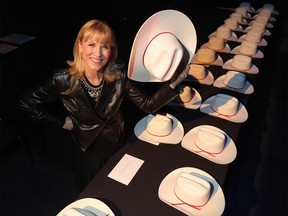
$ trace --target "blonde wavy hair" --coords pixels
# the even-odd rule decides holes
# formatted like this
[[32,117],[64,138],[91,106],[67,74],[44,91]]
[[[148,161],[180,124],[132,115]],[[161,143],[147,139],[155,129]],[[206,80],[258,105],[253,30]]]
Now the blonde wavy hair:
[[119,78],[120,72],[114,69],[114,65],[118,55],[118,49],[114,32],[111,28],[106,22],[94,19],[85,23],[81,28],[78,34],[74,44],[73,50],[73,54],[74,60],[67,60],[67,64],[69,65],[68,72],[78,80],[84,76],[84,67],[78,45],[79,42],[86,41],[91,38],[97,33],[97,42],[104,44],[109,45],[112,50],[110,58],[106,65],[104,67],[104,77],[109,81],[113,81]]

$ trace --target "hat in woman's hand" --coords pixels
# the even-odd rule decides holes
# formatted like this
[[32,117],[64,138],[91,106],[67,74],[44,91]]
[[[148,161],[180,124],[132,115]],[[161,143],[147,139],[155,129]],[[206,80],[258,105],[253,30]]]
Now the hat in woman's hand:
[[181,62],[184,65],[188,65],[192,58],[196,49],[197,37],[194,26],[190,19],[184,14],[176,10],[164,10],[154,14],[145,21],[138,31],[135,37],[130,55],[128,70],[128,78],[141,82],[162,82],[170,80]]

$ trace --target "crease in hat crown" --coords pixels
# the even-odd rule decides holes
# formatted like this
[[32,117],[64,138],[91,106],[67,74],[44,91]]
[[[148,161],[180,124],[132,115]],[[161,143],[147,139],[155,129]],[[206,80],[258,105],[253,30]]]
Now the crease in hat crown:
[[[142,25],[135,36],[130,54],[127,74],[129,79],[141,82],[161,82],[168,81],[176,70],[181,59],[181,64],[189,64],[196,50],[197,36],[195,28],[191,20],[182,12],[175,10],[167,9],[169,10],[163,10],[156,13],[149,17]],[[158,57],[158,63],[162,61],[162,64],[156,64],[156,60]],[[174,45],[167,44],[170,40]],[[163,39],[167,40],[165,45]],[[182,52],[179,45],[183,48]],[[160,34],[164,32],[168,34]],[[173,46],[175,50],[173,51]]]
[[205,127],[200,127],[196,134],[195,141],[194,141],[196,146],[200,149],[212,154],[218,154],[222,152],[225,146],[225,135],[219,131],[215,130],[211,128]]
[[208,181],[190,173],[180,172],[177,178],[177,179],[175,187],[175,193],[178,199],[182,200],[181,201],[193,206],[197,207],[198,206],[204,206],[209,200],[210,195],[211,191],[211,185]]
[[150,115],[148,116],[147,120],[147,124],[146,131],[150,134],[154,136],[158,136],[160,137],[167,136],[172,133],[173,128],[172,119],[167,116],[166,114],[166,116],[159,114],[154,115],[156,116]]
[[146,69],[150,72],[153,77],[162,81],[171,79],[179,64],[183,56],[183,49],[177,38],[172,34],[168,32],[161,32],[153,38],[148,44],[143,54],[143,64]]

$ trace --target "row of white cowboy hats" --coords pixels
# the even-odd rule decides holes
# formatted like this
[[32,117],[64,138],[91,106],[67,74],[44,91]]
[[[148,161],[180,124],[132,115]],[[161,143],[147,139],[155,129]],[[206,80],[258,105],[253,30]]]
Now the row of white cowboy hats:
[[[184,57],[185,53],[182,48],[183,45],[188,51],[187,63],[191,61],[194,52],[196,48],[196,32],[193,25],[187,18],[177,11],[168,10],[157,13],[148,19],[139,30],[134,41],[129,63],[128,76],[132,79],[143,82],[163,82],[169,80],[172,76],[180,61]],[[165,143],[168,144],[178,144],[180,141],[182,147],[216,163],[225,164],[232,162],[236,158],[237,150],[234,141],[230,138],[228,134],[216,127],[209,125],[200,125],[192,129],[184,135],[184,128],[180,121],[172,115],[167,113],[166,115],[158,114],[154,115],[150,114],[143,118],[135,125],[134,130],[135,135],[140,139],[153,144]],[[203,170],[192,167],[183,167],[170,172],[162,181],[158,190],[158,196],[162,201],[188,215],[221,215],[225,207],[225,200],[223,192],[216,180],[209,174]],[[247,119],[248,114],[244,106],[234,97],[222,94],[218,94],[206,100],[202,108],[202,112],[236,122],[242,122]],[[219,83],[227,83],[235,73],[238,75],[237,71],[230,71]],[[211,72],[204,71],[206,80],[200,79],[198,81],[207,84],[212,81]],[[245,82],[245,89],[242,93],[249,93],[253,92],[253,87]],[[198,68],[199,74],[206,68],[196,64],[189,66]],[[236,59],[237,66],[237,58],[244,58],[239,55],[239,57],[235,57],[229,62],[230,67]],[[171,31],[181,42],[181,47],[178,43],[171,35]],[[254,65],[249,67],[250,72],[258,70]],[[192,28],[187,28],[179,27],[179,23],[189,26]],[[161,46],[168,47],[167,53],[161,50]],[[168,57],[172,52],[174,54],[173,61]],[[149,38],[148,32],[154,34],[153,38]],[[171,43],[174,45],[174,49],[169,50]],[[183,92],[187,91],[187,87],[183,86]],[[223,108],[222,104],[228,102],[227,106]],[[178,29],[185,29],[183,33]],[[170,63],[168,68],[166,62]],[[237,81],[232,79],[232,83]],[[164,57],[159,59],[157,56]],[[221,112],[226,114],[219,115]],[[170,41],[165,44],[164,41]],[[240,79],[244,77],[239,75]],[[159,63],[161,67],[157,67]],[[215,86],[219,81],[215,82]]]

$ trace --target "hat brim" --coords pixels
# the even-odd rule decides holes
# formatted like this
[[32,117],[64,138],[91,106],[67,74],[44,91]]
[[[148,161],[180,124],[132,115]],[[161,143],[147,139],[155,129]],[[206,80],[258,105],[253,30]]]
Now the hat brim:
[[[196,168],[190,167],[183,167],[175,170],[171,172],[162,180],[158,189],[158,196],[160,200],[172,207],[188,215],[201,216],[213,215],[217,216],[222,214],[225,208],[225,199],[223,191],[221,187],[215,179],[211,175],[204,171]],[[174,190],[177,180],[178,175],[182,172],[191,173],[211,183],[212,192],[207,204],[200,209],[196,209],[187,205],[172,205],[181,202],[176,196]]]
[[[230,53],[231,52],[231,48],[230,47],[226,42],[225,45],[223,49],[219,50],[213,49],[214,50],[217,52],[224,53]],[[199,48],[205,48],[212,49],[208,47],[209,42],[205,43]]]
[[[264,57],[264,54],[261,50],[257,49],[256,52],[256,54],[252,55],[246,55],[248,56],[252,58],[256,58],[261,59]],[[240,46],[241,45],[237,46],[233,49],[232,48],[231,54],[239,54],[244,55],[246,54],[244,54],[240,52],[239,53]]]
[[[226,39],[223,40],[230,41],[235,41],[236,42],[238,37],[237,37],[236,33],[232,31],[232,36]],[[215,37],[216,37],[216,35],[217,31],[213,32],[208,36],[208,38]]]
[[231,59],[227,60],[223,65],[222,68],[225,69],[230,70],[234,70],[249,74],[255,74],[259,73],[259,70],[257,66],[253,64],[251,64],[250,68],[247,70],[243,70],[236,68],[232,66],[233,59]]
[[215,117],[222,118],[222,119],[237,123],[241,123],[245,122],[248,118],[248,112],[244,105],[239,101],[238,102],[238,111],[235,115],[231,116],[222,115],[216,112],[211,108],[213,100],[214,100],[215,96],[216,95],[209,97],[208,99],[201,104],[200,109],[201,112]]
[[221,56],[216,52],[216,58],[217,56],[216,60],[213,60],[215,61],[209,63],[205,62],[204,64],[204,62],[200,62],[196,60],[196,55],[193,56],[191,63],[194,64],[206,65],[209,66],[209,65],[214,66],[222,66],[223,64],[223,60]]
[[167,81],[166,79],[160,80],[152,76],[147,69],[143,66],[142,56],[145,50],[146,46],[152,38],[156,35],[161,32],[169,32],[173,34],[179,41],[182,45],[184,49],[184,54],[182,60],[184,64],[188,64],[191,60],[194,54],[196,49],[197,39],[196,31],[194,26],[190,19],[184,14],[178,11],[174,10],[164,10],[154,14],[145,21],[138,31],[135,37],[132,47],[129,60],[128,69],[128,77],[129,79],[141,82],[162,82]]
[[159,143],[166,144],[179,144],[181,141],[184,135],[184,129],[182,124],[177,118],[170,114],[169,114],[173,121],[173,125],[172,132],[167,136],[161,136],[163,137],[158,136],[154,136],[146,131],[147,122],[147,118],[152,116],[151,115],[153,114],[149,114],[143,118],[136,124],[134,128],[134,132],[135,136],[139,138],[140,140],[153,144],[158,145]]
[[59,216],[64,216],[66,211],[67,211],[72,208],[80,208],[88,210],[94,213],[95,215],[100,216],[105,216],[109,214],[109,216],[115,216],[115,215],[111,209],[103,202],[97,199],[93,198],[83,198],[71,203],[71,204],[68,205],[56,215]]
[[[234,142],[225,132],[218,128],[210,125],[201,125],[191,129],[183,138],[181,144],[182,147],[198,155],[218,164],[228,164],[235,160],[237,154],[237,150]],[[195,145],[195,140],[198,130],[203,127],[208,128],[215,130],[224,134],[226,139],[224,146],[224,148],[222,152],[218,154],[213,154],[214,156],[211,155],[204,152],[199,152],[199,148]]]
[[[268,44],[268,42],[263,38],[261,38],[260,42],[257,43],[258,46],[267,46]],[[239,38],[238,38],[237,42],[241,42],[240,43],[245,40],[245,39],[247,35],[248,34],[245,34],[243,35]]]
[[[264,32],[263,31],[262,35],[269,36],[271,35],[271,32],[266,28]],[[251,26],[247,26],[249,27],[245,28],[243,32],[247,33],[247,32],[251,30]]]
[[223,75],[219,77],[214,81],[213,86],[216,87],[225,89],[237,92],[244,94],[252,94],[254,92],[254,88],[251,83],[247,80],[246,79],[245,84],[243,88],[239,89],[232,88],[228,86],[227,87],[224,83],[225,75]]
[[197,109],[201,106],[202,102],[202,98],[200,94],[196,89],[192,88],[191,87],[191,91],[195,92],[193,97],[190,101],[185,103],[183,102],[172,100],[166,104],[168,105],[166,106],[177,107],[178,107],[190,109]]

